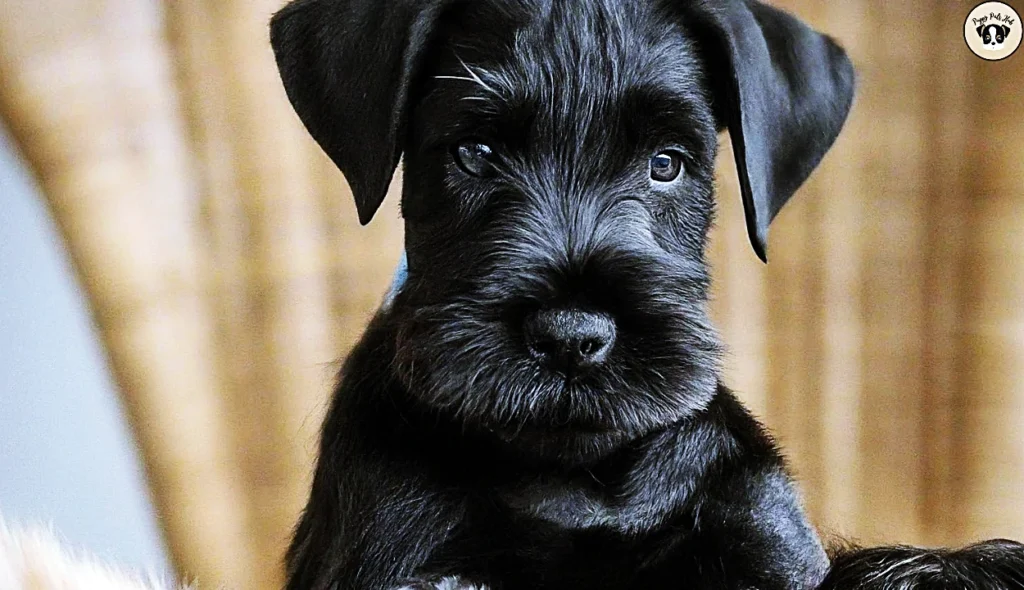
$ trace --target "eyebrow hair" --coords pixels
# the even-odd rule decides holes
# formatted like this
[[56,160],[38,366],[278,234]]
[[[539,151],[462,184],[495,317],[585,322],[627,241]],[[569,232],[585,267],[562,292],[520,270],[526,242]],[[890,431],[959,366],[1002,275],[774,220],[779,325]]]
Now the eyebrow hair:
[[480,74],[482,72],[485,76],[494,77],[488,70],[478,67],[470,66],[457,54],[454,55],[468,76],[444,75],[435,75],[434,78],[440,80],[453,80],[474,83],[479,87],[484,89],[489,93],[500,97],[501,93],[495,88],[483,80]]
[[529,81],[517,81],[511,77],[515,74],[506,67],[491,67],[478,64],[468,63],[453,49],[452,53],[462,70],[457,74],[446,74],[434,75],[435,80],[448,81],[454,84],[468,84],[473,93],[463,96],[462,100],[488,103],[495,109],[502,108],[514,105],[522,99],[522,91],[530,86]]
[[620,103],[621,112],[625,113],[624,123],[634,135],[648,138],[653,142],[674,142],[692,155],[702,159],[715,151],[708,144],[708,137],[717,137],[715,120],[710,104],[700,92],[652,83],[642,83],[628,88]]

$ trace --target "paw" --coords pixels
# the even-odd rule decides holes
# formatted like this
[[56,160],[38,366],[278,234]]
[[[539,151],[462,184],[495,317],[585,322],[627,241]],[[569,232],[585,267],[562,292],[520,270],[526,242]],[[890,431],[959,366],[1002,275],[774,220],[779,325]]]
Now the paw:
[[486,586],[471,583],[455,576],[434,579],[423,579],[411,581],[393,590],[489,590]]

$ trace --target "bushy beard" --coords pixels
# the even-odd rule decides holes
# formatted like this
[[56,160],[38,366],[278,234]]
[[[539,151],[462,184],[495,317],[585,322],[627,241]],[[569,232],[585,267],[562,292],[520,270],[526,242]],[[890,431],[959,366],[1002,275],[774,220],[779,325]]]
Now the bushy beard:
[[719,344],[706,314],[703,283],[686,264],[678,268],[635,256],[611,255],[595,261],[586,281],[602,286],[588,302],[615,316],[618,338],[606,362],[572,379],[542,366],[525,348],[518,318],[541,301],[548,301],[563,281],[554,273],[521,268],[517,271],[491,269],[477,281],[462,281],[459,295],[447,294],[438,302],[417,301],[412,294],[430,289],[408,289],[396,298],[392,314],[397,326],[395,372],[408,391],[426,406],[470,428],[492,433],[507,445],[544,458],[575,461],[598,457],[629,441],[705,408],[717,386]]

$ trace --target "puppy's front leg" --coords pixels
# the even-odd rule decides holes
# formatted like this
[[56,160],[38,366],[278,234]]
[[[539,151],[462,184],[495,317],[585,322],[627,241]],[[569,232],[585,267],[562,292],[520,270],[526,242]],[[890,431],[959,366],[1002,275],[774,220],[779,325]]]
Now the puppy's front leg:
[[[378,375],[379,345],[383,337],[372,329],[351,355],[323,428],[318,460],[309,499],[295,532],[287,557],[288,590],[378,590],[403,587],[404,582],[418,580],[426,564],[464,518],[465,498],[441,484],[410,450],[418,448],[418,442],[408,440],[402,429],[405,422],[394,415],[390,392],[383,389],[388,381]],[[366,373],[374,374],[376,378],[365,378]]]
[[424,587],[426,580],[411,583],[432,554],[441,546],[461,519],[462,507],[458,501],[430,488],[418,475],[392,466],[384,470],[381,465],[372,465],[353,448],[342,462],[320,459],[310,499],[297,528],[288,556],[288,590],[378,590],[388,588],[436,588],[468,590],[469,586],[453,586],[451,581]]
[[743,472],[735,479],[719,482],[725,492],[716,500],[709,501],[702,511],[704,524],[713,524],[703,531],[711,564],[707,571],[715,571],[716,561],[725,582],[707,587],[768,590],[809,590],[817,588],[829,568],[829,560],[817,535],[809,522],[787,475],[780,471],[768,469]]
[[407,580],[411,580],[437,547],[442,545],[457,518],[443,507],[433,506],[420,494],[396,487],[383,489],[392,496],[379,503],[365,503],[366,497],[356,498],[341,511],[332,510],[323,503],[311,502],[299,523],[288,558],[288,590],[366,590],[399,587]]

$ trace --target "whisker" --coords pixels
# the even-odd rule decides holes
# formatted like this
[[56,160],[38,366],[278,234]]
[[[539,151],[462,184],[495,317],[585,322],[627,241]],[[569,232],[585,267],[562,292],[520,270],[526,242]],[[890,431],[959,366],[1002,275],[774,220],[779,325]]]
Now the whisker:
[[475,70],[465,63],[460,56],[456,56],[460,63],[476,83],[496,96],[501,96],[497,91],[482,80]]
[[444,79],[464,81],[476,83],[476,80],[472,78],[461,76],[437,75],[433,77],[436,79]]

